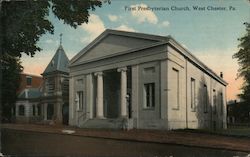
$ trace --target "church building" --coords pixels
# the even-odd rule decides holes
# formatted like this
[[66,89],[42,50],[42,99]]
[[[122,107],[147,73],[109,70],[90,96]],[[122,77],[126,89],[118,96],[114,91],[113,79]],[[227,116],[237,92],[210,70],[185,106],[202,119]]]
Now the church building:
[[69,82],[69,125],[85,128],[117,128],[130,129],[134,128],[139,129],[159,129],[204,128],[226,128],[226,87],[227,83],[222,79],[223,75],[219,76],[198,59],[185,48],[170,36],[161,36],[130,32],[111,30],[106,30],[87,46],[71,59],[69,66],[70,71]]

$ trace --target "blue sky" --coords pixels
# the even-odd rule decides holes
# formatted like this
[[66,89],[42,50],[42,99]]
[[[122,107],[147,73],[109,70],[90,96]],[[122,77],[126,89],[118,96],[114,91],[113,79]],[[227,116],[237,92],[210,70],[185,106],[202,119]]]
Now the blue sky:
[[[229,84],[229,94],[228,99],[234,99],[241,85],[242,80],[235,80],[238,67],[236,60],[232,60],[232,56],[237,50],[238,43],[237,38],[243,36],[245,32],[244,22],[250,22],[250,2],[247,0],[163,0],[147,0],[141,1],[129,0],[125,1],[119,0],[111,0],[111,4],[104,3],[102,7],[90,12],[89,24],[83,24],[76,29],[64,24],[60,21],[52,14],[49,17],[55,27],[54,35],[47,34],[42,37],[38,44],[43,50],[37,53],[34,58],[23,56],[22,60],[25,72],[29,73],[38,74],[42,73],[53,56],[59,44],[59,34],[63,32],[63,47],[70,59],[102,32],[106,29],[116,29],[130,31],[140,32],[165,36],[170,35],[185,47],[198,58],[211,68],[217,73],[224,71],[225,79]],[[149,7],[164,7],[170,9],[167,11],[160,10],[156,11],[149,10],[145,11],[140,10],[130,11],[124,8],[134,8],[140,7],[144,8]],[[223,7],[227,10],[208,10],[210,6],[215,7]],[[195,6],[204,7],[205,10],[196,11],[192,8]],[[187,10],[171,10],[171,7],[186,8],[190,8]],[[230,10],[230,6],[235,10]]]

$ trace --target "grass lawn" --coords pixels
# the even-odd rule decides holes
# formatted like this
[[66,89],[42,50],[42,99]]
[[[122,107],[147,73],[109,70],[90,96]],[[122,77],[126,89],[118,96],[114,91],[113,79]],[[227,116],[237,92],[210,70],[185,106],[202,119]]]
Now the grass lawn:
[[226,129],[215,130],[203,129],[187,129],[181,130],[183,129],[177,130],[175,131],[184,131],[198,133],[213,134],[227,136],[244,137],[250,138],[250,126],[228,126],[228,128]]
[[228,129],[224,130],[213,131],[216,133],[222,134],[225,135],[232,135],[239,136],[250,137],[250,127],[244,126],[229,126]]

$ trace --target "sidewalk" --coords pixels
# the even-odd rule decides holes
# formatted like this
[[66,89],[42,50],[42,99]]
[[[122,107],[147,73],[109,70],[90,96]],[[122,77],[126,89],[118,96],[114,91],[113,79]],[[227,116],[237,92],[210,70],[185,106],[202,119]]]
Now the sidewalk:
[[200,147],[220,149],[230,150],[250,153],[250,138],[241,138],[225,136],[208,134],[202,133],[194,133],[182,131],[170,131],[148,130],[132,130],[126,131],[116,130],[94,129],[83,129],[66,126],[54,126],[44,125],[22,124],[3,124],[1,129],[7,129],[27,131],[42,132],[46,133],[59,134],[68,134],[71,136],[81,136],[99,138],[103,138],[119,140],[125,140],[141,142],[147,142],[183,145],[187,146]]

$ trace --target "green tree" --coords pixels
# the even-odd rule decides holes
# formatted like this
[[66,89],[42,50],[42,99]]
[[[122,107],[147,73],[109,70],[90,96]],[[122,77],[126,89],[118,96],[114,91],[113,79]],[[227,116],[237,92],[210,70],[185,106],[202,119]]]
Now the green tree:
[[[40,38],[43,34],[48,33],[53,34],[54,30],[54,26],[52,24],[48,19],[49,13],[51,8],[53,14],[59,19],[64,21],[64,23],[69,25],[75,28],[83,23],[88,23],[89,11],[91,10],[95,10],[96,7],[101,7],[102,4],[101,1],[89,0],[44,0],[40,1],[34,0],[28,0],[24,1],[5,1],[1,2],[0,23],[1,54],[0,59],[2,73],[1,90],[2,95],[1,100],[1,104],[5,104],[2,110],[6,113],[10,113],[10,104],[14,104],[16,96],[15,93],[18,87],[19,83],[19,73],[23,70],[20,62],[20,58],[22,54],[26,54],[32,57],[38,52],[42,50],[37,44]],[[5,114],[2,115],[6,116]]]
[[250,24],[248,23],[244,23],[244,24],[246,27],[246,34],[242,37],[238,39],[240,42],[239,47],[239,51],[233,55],[233,58],[236,58],[240,67],[238,70],[239,74],[239,77],[242,77],[244,81],[242,88],[242,93],[238,95],[250,106]]
[[4,57],[4,61],[2,64],[2,75],[4,76],[2,79],[3,82],[2,87],[3,92],[2,94],[3,100],[2,98],[3,109],[2,116],[3,116],[5,121],[10,120],[11,118],[11,112],[15,102],[16,98],[16,90],[19,86],[20,80],[20,72],[22,72],[22,68],[20,60],[18,57],[14,57],[6,55]]

